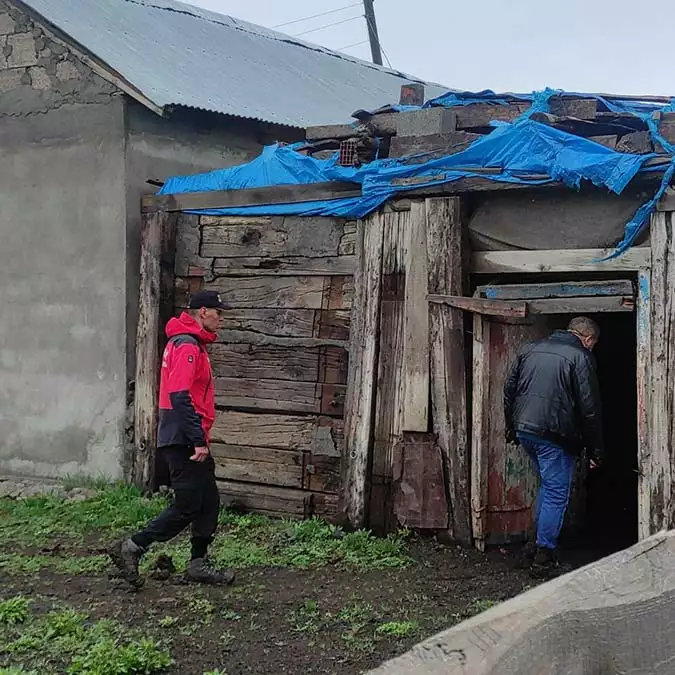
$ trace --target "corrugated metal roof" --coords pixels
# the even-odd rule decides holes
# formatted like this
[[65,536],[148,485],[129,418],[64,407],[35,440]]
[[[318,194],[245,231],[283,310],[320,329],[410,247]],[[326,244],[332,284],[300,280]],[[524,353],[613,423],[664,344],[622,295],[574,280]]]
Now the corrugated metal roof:
[[[398,101],[401,83],[420,80],[288,36],[262,27],[171,0],[22,0],[25,4],[109,66],[158,107],[179,105],[299,127],[348,121],[352,112],[358,109],[372,109]],[[446,91],[440,85],[427,86],[427,98],[438,95]]]

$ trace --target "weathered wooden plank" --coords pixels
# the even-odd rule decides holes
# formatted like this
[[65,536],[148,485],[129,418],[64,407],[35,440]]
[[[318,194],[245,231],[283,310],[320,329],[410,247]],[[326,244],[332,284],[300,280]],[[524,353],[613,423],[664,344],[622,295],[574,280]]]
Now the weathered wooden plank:
[[[431,397],[433,429],[443,456],[449,512],[450,535],[463,543],[471,543],[468,425],[464,331],[464,316],[461,310],[437,304],[430,304]],[[467,273],[464,268],[465,244],[460,201],[457,197],[426,200],[427,223],[428,294],[463,295]]]
[[646,154],[654,151],[652,144],[650,132],[646,131],[639,131],[627,134],[621,137],[618,141],[615,149],[620,152],[640,154]]
[[338,495],[323,493],[314,493],[309,491],[275,486],[259,485],[223,480],[219,480],[218,485],[224,506],[230,507],[274,517],[309,518],[315,516],[322,517],[330,521],[335,521],[338,511]]
[[615,312],[633,312],[635,307],[634,296],[585,297],[555,298],[536,300],[530,300],[526,303],[529,315],[542,314],[590,313]]
[[413,137],[422,135],[447,133],[455,131],[457,127],[457,114],[455,109],[442,107],[433,107],[419,110],[407,111],[399,112],[396,121],[397,125],[396,130],[397,136]]
[[327,303],[324,303],[324,309],[333,310],[346,310],[351,308],[353,300],[354,290],[354,281],[352,276],[330,276],[327,280]]
[[513,121],[530,107],[529,103],[525,102],[523,103],[511,103],[508,105],[495,105],[487,103],[482,103],[456,107],[457,117],[457,129],[462,129],[488,127],[492,121]]
[[257,379],[276,379],[317,382],[319,374],[319,348],[265,347],[243,344],[222,344],[216,343],[210,347],[212,367],[215,377],[227,377]]
[[652,402],[651,379],[651,271],[643,270],[638,273],[638,282],[636,330],[636,372],[637,384],[638,470],[638,539],[644,539],[651,534],[650,521],[651,499],[649,478],[646,472],[650,462],[651,447],[650,422]]
[[404,432],[402,440],[395,448],[395,486],[394,509],[398,522],[404,527],[420,529],[446,530],[448,526],[448,507],[446,495],[442,453],[435,443],[431,434],[408,433]]
[[586,98],[552,97],[549,101],[549,107],[551,114],[559,116],[568,117],[585,120],[594,120],[597,112],[597,103],[596,99]]
[[340,452],[342,427],[342,421],[334,418],[322,418],[315,416],[299,416],[276,414],[261,414],[230,411],[218,411],[212,432],[213,442],[231,445],[263,447],[292,450],[308,451],[327,443],[332,447],[335,452]]
[[248,277],[244,278],[222,277],[217,278],[210,284],[210,288],[219,292],[227,303],[234,308],[256,308],[321,309],[324,287],[324,277],[305,276],[303,277]]
[[652,264],[651,271],[651,357],[650,370],[651,396],[651,414],[649,420],[650,450],[640,469],[649,491],[649,532],[654,533],[661,529],[670,529],[675,525],[673,511],[673,474],[675,439],[675,414],[673,392],[673,381],[675,370],[675,346],[673,339],[675,316],[675,243],[672,212],[658,212],[652,216],[651,225]]
[[160,348],[162,338],[159,321],[167,316],[167,306],[171,305],[172,270],[173,264],[166,271],[162,269],[162,261],[172,257],[175,246],[176,216],[159,212],[142,215],[139,314],[136,338],[136,361],[134,415],[134,453],[131,471],[132,482],[144,489],[150,488],[153,482],[158,414],[158,390],[160,366]]
[[264,410],[276,410],[294,412],[319,413],[321,406],[321,389],[319,383],[271,379],[260,379],[217,377],[215,381],[215,387],[216,405],[233,408],[250,408]]
[[278,450],[268,448],[219,444],[213,444],[210,449],[216,465],[216,477],[220,479],[279,486],[301,488],[303,481],[303,453],[298,451]]
[[343,384],[347,381],[348,369],[347,354],[346,350],[336,347],[324,347],[319,350],[319,381],[334,384]]
[[[253,334],[283,336],[288,337],[312,337],[314,333],[314,327],[316,319],[316,311],[305,309],[250,309],[229,309],[224,316],[222,326],[222,331],[233,331],[248,332]],[[322,337],[334,337],[329,334]]]
[[339,255],[314,258],[304,257],[260,257],[216,258],[213,263],[213,272],[215,276],[305,276],[316,275],[320,276],[339,275],[353,275],[355,264],[355,257],[351,255]]
[[323,257],[338,256],[344,236],[346,224],[341,220],[334,218],[308,217],[279,217],[257,218],[223,217],[202,217],[201,256],[218,258],[295,257]]
[[389,157],[399,157],[421,155],[418,161],[422,162],[458,153],[464,150],[473,142],[483,136],[467,132],[458,131],[441,134],[429,134],[422,136],[397,136],[391,139]]
[[318,337],[340,340],[349,340],[351,319],[349,310],[321,310],[316,317],[317,324],[315,330]]
[[[675,552],[675,532],[661,532],[653,537],[520,595],[420,643],[405,654],[369,671],[368,675],[517,675],[616,673],[667,673],[672,654],[672,640],[669,629],[675,618],[675,577],[661,570],[670,570]],[[571,649],[570,637],[575,639]]]
[[475,314],[473,321],[472,419],[471,434],[471,520],[474,543],[479,550],[484,551],[488,534],[487,529],[488,489],[487,479],[488,473],[488,445],[490,429],[489,420],[490,411],[489,390],[490,348],[490,323],[486,317]]
[[571,282],[539,283],[494,285],[479,286],[476,291],[482,296],[489,299],[510,300],[525,300],[567,297],[620,295],[629,296],[634,293],[633,284],[630,280]]
[[196,268],[202,269],[208,274],[211,269],[213,261],[211,258],[203,258],[200,254],[200,244],[201,240],[200,219],[198,215],[183,213],[179,213],[176,230],[175,263],[175,275],[180,276],[189,276],[191,269]]
[[342,349],[347,349],[347,342],[344,340],[337,340],[329,338],[309,337],[295,337],[260,335],[245,331],[235,331],[221,330],[219,334],[219,339],[223,342],[230,344],[252,344],[260,346],[313,347],[330,346]]
[[427,432],[429,427],[429,309],[426,301],[428,280],[426,229],[426,208],[424,200],[411,203],[410,222],[406,232],[407,238],[405,242],[404,257],[405,275],[403,380],[404,392],[402,429],[405,431]]
[[471,298],[463,296],[437,295],[427,295],[428,302],[434,304],[443,305],[465,311],[486,315],[519,318],[523,318],[527,316],[528,312],[528,303],[521,301],[496,300],[480,298]]
[[158,210],[171,212],[261,205],[299,203],[313,201],[320,201],[361,196],[361,186],[355,183],[337,181],[299,185],[295,184],[269,186],[235,190],[201,192],[146,196],[142,200],[142,210],[146,212]]
[[382,298],[380,312],[380,333],[372,469],[373,480],[369,514],[369,525],[375,532],[382,533],[392,531],[396,526],[393,504],[393,490],[394,448],[401,436],[403,417],[404,387],[403,354],[404,350],[405,243],[409,241],[410,211],[386,213],[382,214],[384,234],[382,266]]
[[651,253],[648,247],[633,247],[617,258],[609,260],[601,260],[614,251],[599,249],[511,251],[490,251],[474,252],[471,257],[471,272],[477,274],[514,273],[569,272],[595,272],[636,271],[649,266]]
[[345,222],[343,228],[343,233],[340,239],[338,250],[338,255],[343,256],[353,256],[356,252],[356,236],[357,226],[355,222]]
[[306,476],[305,481],[305,488],[315,492],[338,493],[341,489],[341,456],[334,456],[311,453],[306,460],[305,471]]
[[592,136],[587,139],[600,144],[611,149],[615,149],[619,138],[615,135],[602,135],[598,136]]
[[223,407],[247,409],[338,415],[342,415],[346,385],[270,379],[219,378],[215,378],[216,404]]
[[357,227],[356,244],[357,265],[354,277],[354,301],[351,320],[350,343],[350,359],[345,407],[345,447],[343,509],[347,520],[354,527],[365,526],[367,473],[370,462],[378,361],[379,322],[383,239],[382,214],[375,213],[365,220],[359,222]]

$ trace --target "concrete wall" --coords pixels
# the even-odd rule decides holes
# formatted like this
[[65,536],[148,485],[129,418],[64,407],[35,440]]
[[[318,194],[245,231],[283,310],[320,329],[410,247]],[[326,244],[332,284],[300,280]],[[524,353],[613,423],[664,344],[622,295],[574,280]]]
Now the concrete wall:
[[3,294],[0,328],[0,471],[48,476],[82,472],[118,477],[121,473],[126,388],[125,319],[125,262],[124,113],[123,98],[26,17],[0,0],[0,284]]

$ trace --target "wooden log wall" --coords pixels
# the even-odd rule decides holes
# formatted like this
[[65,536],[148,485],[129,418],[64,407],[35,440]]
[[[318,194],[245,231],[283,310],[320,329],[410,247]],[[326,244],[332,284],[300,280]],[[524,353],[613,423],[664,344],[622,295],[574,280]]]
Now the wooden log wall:
[[217,415],[212,435],[212,448],[224,501],[270,516],[305,517],[315,515],[332,519],[337,517],[341,462],[344,444],[343,414],[347,379],[350,318],[354,287],[356,223],[329,218],[271,217],[201,217],[182,214],[179,222],[176,258],[176,312],[183,310],[190,294],[202,287],[218,290],[231,306],[217,341],[210,349],[216,389]]

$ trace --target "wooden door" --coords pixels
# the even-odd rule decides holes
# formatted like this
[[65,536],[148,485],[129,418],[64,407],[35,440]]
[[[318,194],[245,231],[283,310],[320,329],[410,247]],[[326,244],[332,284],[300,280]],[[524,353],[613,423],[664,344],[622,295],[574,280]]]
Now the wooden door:
[[536,497],[537,479],[527,455],[520,447],[506,444],[503,408],[503,387],[511,366],[523,345],[547,334],[545,323],[539,320],[518,324],[503,323],[498,318],[475,314],[474,319],[473,373],[472,478],[472,524],[476,546],[483,551],[489,536],[491,542],[506,542],[512,539],[526,536],[532,521],[532,508]]
[[[538,482],[528,456],[521,447],[507,444],[504,437],[503,388],[512,364],[521,348],[529,341],[541,338],[551,332],[551,324],[546,317],[599,312],[632,311],[634,306],[634,293],[631,281],[622,280],[610,282],[580,282],[491,286],[478,288],[475,296],[487,299],[483,313],[474,314],[471,491],[472,523],[475,545],[482,550],[488,543],[503,543],[527,538],[531,527]],[[582,518],[585,504],[584,491],[584,462],[579,462],[565,524],[569,528],[576,527]],[[527,319],[505,319],[490,314],[513,307],[514,301],[525,301]]]

